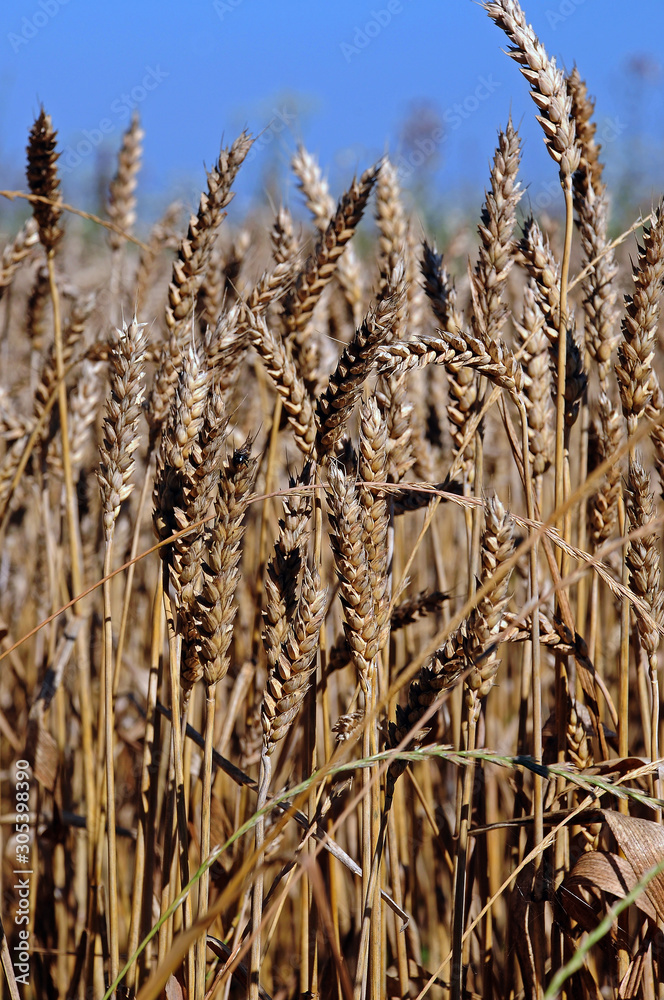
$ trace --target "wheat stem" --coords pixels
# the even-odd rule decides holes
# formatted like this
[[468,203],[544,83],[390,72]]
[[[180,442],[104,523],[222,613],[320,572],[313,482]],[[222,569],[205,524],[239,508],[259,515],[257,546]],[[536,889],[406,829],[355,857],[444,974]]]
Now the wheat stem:
[[[210,840],[212,780],[212,757],[216,703],[216,682],[206,686],[205,743],[203,758],[203,775],[201,809],[201,848],[200,855],[202,864],[209,857],[211,845]],[[196,979],[195,996],[196,1000],[203,1000],[206,990],[206,937],[202,936],[197,943],[196,964]],[[210,872],[207,868],[201,877],[199,888],[198,916],[200,920],[207,912],[209,901]]]
[[[119,939],[116,827],[115,808],[114,747],[113,665],[112,622],[110,580],[103,587],[104,607],[104,725],[106,752],[106,818],[108,869],[108,892],[107,897],[109,920],[109,948],[110,960],[109,973],[111,982],[115,981],[119,968]],[[113,533],[111,529],[106,541],[104,561],[104,576],[109,576],[111,568],[112,546]]]

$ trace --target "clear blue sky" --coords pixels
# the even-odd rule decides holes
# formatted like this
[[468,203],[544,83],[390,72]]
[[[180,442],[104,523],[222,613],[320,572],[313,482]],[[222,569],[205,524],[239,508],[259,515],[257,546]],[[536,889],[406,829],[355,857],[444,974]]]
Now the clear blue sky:
[[[52,116],[64,154],[66,195],[89,206],[99,157],[108,164],[127,122],[131,103],[139,106],[145,133],[145,160],[139,190],[147,206],[161,203],[174,191],[192,196],[204,183],[203,166],[214,161],[222,137],[230,141],[245,124],[254,132],[266,131],[238,186],[240,203],[262,194],[270,169],[284,169],[299,139],[318,155],[335,193],[386,149],[401,163],[406,187],[432,176],[442,201],[473,192],[479,206],[497,131],[511,112],[525,139],[523,178],[536,204],[555,188],[556,173],[544,150],[525,79],[502,51],[507,40],[473,0],[335,0],[329,3],[274,0],[166,0],[160,2],[77,0],[5,0],[0,11],[0,186],[23,185],[26,136],[41,103]],[[597,101],[597,118],[609,168],[616,177],[628,170],[642,178],[647,198],[664,188],[664,1],[657,0],[527,0],[526,13],[550,53],[569,68],[576,62]],[[404,121],[416,120],[419,131],[404,140]],[[637,151],[636,137],[646,145],[647,153]]]

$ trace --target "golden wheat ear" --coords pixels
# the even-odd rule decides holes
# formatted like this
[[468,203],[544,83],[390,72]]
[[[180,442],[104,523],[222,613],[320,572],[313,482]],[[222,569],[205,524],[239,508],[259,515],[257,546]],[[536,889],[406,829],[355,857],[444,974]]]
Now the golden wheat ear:
[[[109,185],[108,208],[108,216],[118,229],[125,233],[131,233],[136,219],[136,206],[137,202],[135,193],[141,162],[144,133],[141,127],[138,112],[134,112],[129,126],[123,135],[119,152],[116,172]],[[124,238],[116,231],[112,229],[109,233],[109,242],[113,251],[119,251],[124,245]]]
[[167,417],[177,382],[189,328],[201,285],[210,262],[219,227],[225,217],[225,209],[233,198],[232,184],[253,143],[251,137],[244,131],[230,147],[222,149],[215,166],[209,171],[207,189],[201,196],[197,215],[191,217],[187,233],[180,245],[177,259],[173,265],[166,309],[167,342],[162,349],[146,411],[153,439],[157,438]]
[[10,287],[16,273],[23,261],[30,258],[35,246],[40,242],[37,222],[34,217],[26,221],[14,238],[4,249],[0,263],[0,300]]

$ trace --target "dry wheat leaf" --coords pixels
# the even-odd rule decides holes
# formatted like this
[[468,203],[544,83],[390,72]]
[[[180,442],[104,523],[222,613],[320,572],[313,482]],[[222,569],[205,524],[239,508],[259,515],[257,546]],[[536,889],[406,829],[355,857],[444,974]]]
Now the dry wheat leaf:
[[537,911],[544,904],[534,900],[533,887],[535,868],[534,862],[529,862],[517,877],[510,898],[510,916],[514,926],[520,928],[520,933],[515,936],[514,944],[527,997],[538,996],[538,977],[536,961],[536,949],[533,937],[533,928],[538,915]]
[[[624,815],[611,810],[602,811],[619,845],[629,862],[638,880],[663,860],[664,856],[664,828],[655,822]],[[655,909],[659,920],[664,920],[664,873],[660,873],[650,881],[645,890]]]
[[[581,857],[565,880],[565,888],[572,893],[576,887],[590,886],[623,899],[633,888],[639,879],[628,859],[606,852],[588,852]],[[637,906],[653,920],[657,920],[657,912],[651,901],[644,893],[637,900]]]
[[42,713],[38,712],[36,717],[29,718],[26,734],[26,740],[25,755],[31,766],[35,777],[51,794],[55,788],[59,763],[59,754],[56,741],[45,725]]
[[649,762],[644,758],[631,756],[623,758],[613,758],[603,761],[598,762],[585,771],[588,773],[599,775],[609,780],[613,780],[617,778],[621,778],[636,771],[641,771]]
[[175,977],[172,973],[165,987],[165,993],[167,1000],[184,1000],[184,995],[182,987]]

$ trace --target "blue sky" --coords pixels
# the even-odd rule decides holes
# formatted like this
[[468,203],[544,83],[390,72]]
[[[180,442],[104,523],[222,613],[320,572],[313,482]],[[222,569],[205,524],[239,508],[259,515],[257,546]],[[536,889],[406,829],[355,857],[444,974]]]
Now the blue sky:
[[[264,195],[271,171],[284,172],[298,140],[319,156],[335,194],[386,149],[400,164],[405,187],[433,183],[440,202],[480,204],[497,131],[511,112],[524,138],[523,179],[537,208],[555,199],[556,172],[545,151],[526,84],[515,63],[502,53],[507,40],[473,0],[337,0],[331,3],[258,0],[203,0],[147,2],[72,0],[20,0],[0,5],[0,186],[22,185],[27,132],[42,102],[58,130],[67,196],[90,207],[98,164],[109,166],[133,105],[139,108],[145,133],[144,162],[139,191],[149,215],[174,192],[192,199],[204,182],[203,165],[213,163],[222,138],[230,141],[244,125],[263,135],[237,186],[240,205]],[[550,53],[569,68],[576,62],[597,102],[597,119],[610,173],[639,180],[648,200],[664,188],[664,1],[650,0],[528,0],[525,12]],[[298,203],[291,186],[288,202]]]

